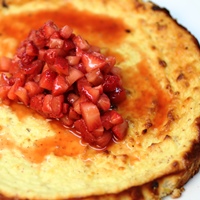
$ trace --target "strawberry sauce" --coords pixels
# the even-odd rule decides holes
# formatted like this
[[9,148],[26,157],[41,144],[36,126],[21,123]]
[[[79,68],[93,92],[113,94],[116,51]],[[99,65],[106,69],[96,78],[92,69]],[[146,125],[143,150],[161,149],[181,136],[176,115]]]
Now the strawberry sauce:
[[51,20],[55,22],[60,28],[66,24],[72,27],[76,33],[80,32],[82,37],[88,40],[90,44],[97,45],[105,44],[109,43],[117,45],[126,35],[126,31],[127,27],[119,17],[119,19],[106,16],[102,15],[95,15],[91,13],[84,11],[79,11],[74,8],[70,6],[66,6],[68,7],[63,7],[55,11],[51,10],[47,10],[33,13],[24,13],[20,15],[9,16],[2,19],[0,19],[0,33],[9,37],[13,37],[17,40],[20,41],[24,40],[27,36],[31,29],[37,29],[43,25],[47,20]]
[[[151,128],[159,128],[165,121],[167,115],[169,111],[169,106],[172,101],[172,97],[168,91],[163,89],[159,84],[157,80],[154,76],[149,69],[150,68],[145,60],[140,61],[137,66],[138,71],[132,72],[134,71],[130,68],[125,69],[123,75],[124,75],[123,82],[126,88],[132,88],[131,91],[136,91],[134,95],[130,94],[129,96],[119,107],[123,116],[131,116],[132,119],[137,118],[135,119],[141,118],[139,119],[145,118],[151,120]],[[128,112],[126,111],[129,107]],[[127,77],[128,74],[128,79]]]

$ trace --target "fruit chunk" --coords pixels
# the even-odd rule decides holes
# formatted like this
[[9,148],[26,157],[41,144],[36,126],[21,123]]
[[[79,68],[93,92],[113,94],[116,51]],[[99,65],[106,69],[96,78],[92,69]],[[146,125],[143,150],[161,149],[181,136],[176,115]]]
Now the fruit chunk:
[[111,129],[114,126],[122,123],[123,121],[123,119],[121,115],[114,110],[110,110],[106,112],[102,115],[101,119],[103,127],[107,130]]
[[93,131],[101,126],[101,123],[100,114],[99,110],[97,106],[91,102],[84,102],[80,104],[81,113],[86,124],[89,131]]
[[115,90],[120,84],[120,78],[118,76],[114,75],[106,75],[105,78],[103,85],[103,88],[105,92],[111,92]]
[[41,114],[47,118],[55,119],[65,126],[69,126],[76,129],[76,133],[81,137],[83,141],[98,149],[105,149],[113,139],[122,140],[126,135],[128,124],[126,120],[115,110],[110,109],[126,99],[126,92],[122,85],[119,68],[115,67],[116,59],[112,56],[105,56],[100,53],[100,48],[91,45],[79,35],[75,35],[72,28],[67,25],[59,29],[52,21],[48,21],[42,27],[37,30],[32,30],[29,35],[20,45],[15,55],[12,59],[5,57],[0,57],[0,71],[2,72],[0,76],[0,99],[5,100],[20,102]]
[[4,56],[2,57],[0,57],[0,71],[6,71],[4,72],[9,71],[9,69],[11,65],[11,59]]
[[124,120],[122,123],[115,125],[112,129],[112,130],[114,134],[118,140],[122,140],[125,136],[128,128],[128,124],[127,121]]
[[101,69],[104,65],[105,67],[106,63],[105,59],[104,59],[98,55],[97,55],[90,53],[84,53],[82,57],[82,61],[85,67],[87,72],[91,72],[92,70],[100,68]]
[[17,96],[20,100],[21,101],[23,102],[24,105],[25,103],[26,107],[29,103],[29,98],[27,90],[23,87],[18,87],[15,92],[15,96],[16,94]]
[[66,92],[69,87],[69,86],[64,76],[60,75],[56,75],[58,76],[54,79],[52,89],[52,93],[54,96],[62,94]]
[[55,71],[49,70],[44,71],[41,75],[40,81],[39,82],[39,86],[44,89],[46,89],[50,91],[52,90],[54,81],[57,75]]

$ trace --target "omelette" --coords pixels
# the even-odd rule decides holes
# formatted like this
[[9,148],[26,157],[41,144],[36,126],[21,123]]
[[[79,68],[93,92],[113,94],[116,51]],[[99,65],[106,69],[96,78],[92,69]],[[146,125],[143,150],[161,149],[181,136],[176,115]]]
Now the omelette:
[[180,197],[184,184],[198,172],[200,164],[200,79],[200,53],[198,41],[183,27],[178,24],[170,15],[168,11],[150,2],[145,2],[138,0],[121,0],[117,1],[107,0],[93,0],[83,1],[79,0],[23,1],[14,1],[1,1],[0,14],[0,57],[13,58],[20,43],[29,35],[30,31],[38,29],[50,19],[60,28],[66,25],[71,26],[75,34],[80,35],[89,43],[100,48],[102,53],[108,56],[116,56],[116,66],[121,69],[122,82],[127,94],[126,99],[115,108],[128,123],[128,129],[125,138],[119,141],[115,140],[105,149],[101,150],[93,148],[78,137],[72,128],[64,126],[55,120],[50,120],[21,103],[2,101],[0,105],[0,174],[1,178],[0,185],[1,199],[55,200],[72,199],[109,199],[158,200],[170,194],[174,197]]

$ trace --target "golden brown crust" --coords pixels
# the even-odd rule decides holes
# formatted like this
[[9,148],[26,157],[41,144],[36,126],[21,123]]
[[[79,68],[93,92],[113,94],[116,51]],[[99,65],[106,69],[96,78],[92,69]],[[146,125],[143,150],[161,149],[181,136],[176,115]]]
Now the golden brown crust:
[[[84,13],[85,21],[73,21],[75,31],[83,35],[91,42],[105,49],[106,52],[116,55],[118,60],[118,65],[122,68],[124,83],[129,93],[128,100],[118,108],[130,122],[129,135],[124,142],[114,145],[105,152],[94,156],[94,152],[89,151],[80,158],[68,158],[64,161],[53,157],[57,167],[59,162],[66,165],[68,171],[73,171],[75,166],[82,172],[79,176],[87,181],[87,188],[82,187],[79,191],[74,191],[77,186],[73,187],[65,193],[59,194],[59,192],[50,197],[47,193],[45,198],[60,199],[82,197],[86,199],[125,199],[142,200],[159,199],[173,192],[177,195],[184,184],[199,170],[200,162],[200,157],[198,153],[200,149],[200,86],[199,82],[200,68],[199,56],[200,51],[198,42],[187,30],[172,19],[168,11],[151,3],[144,3],[138,0],[127,0],[126,5],[123,1],[91,0],[86,3],[78,0],[64,2],[69,3],[68,10],[72,10],[76,17]],[[12,26],[17,30],[32,28],[34,20],[35,10],[25,6],[23,1],[19,1],[15,4],[10,1],[4,1],[1,14],[6,22],[9,16],[15,15],[15,23],[21,26]],[[15,199],[41,199],[45,197],[35,191],[27,194],[23,190],[13,194],[14,189],[6,189],[4,193],[1,184],[0,189],[6,200]],[[8,35],[6,23],[0,20],[0,45],[7,48],[7,43],[1,42],[7,39],[13,40],[19,36]],[[110,30],[97,34],[102,30],[95,26],[84,31],[82,24],[87,22],[90,26],[98,23],[98,25],[109,20],[108,26],[100,26]],[[48,8],[59,10],[61,1],[52,2],[48,2]],[[5,53],[11,56],[18,43],[16,40]],[[13,110],[2,107],[2,112],[11,114],[7,116],[12,118]],[[21,21],[20,12],[24,12],[28,23]],[[36,170],[27,160],[22,160],[28,167],[25,171],[30,168]],[[46,6],[45,2],[38,8],[41,14]],[[57,21],[61,20],[45,11],[43,12]],[[87,163],[82,162],[83,157],[89,158],[92,162]],[[42,164],[42,169],[55,170]],[[110,32],[112,24],[114,24],[115,32]],[[16,12],[15,7],[20,4],[20,8]],[[73,183],[67,180],[69,184],[76,184],[81,181]],[[28,15],[23,9],[29,9]],[[36,14],[42,22],[42,16]],[[23,181],[27,178],[21,174]],[[3,158],[0,163],[5,165]],[[88,21],[91,17],[95,21]],[[5,118],[1,116],[2,123]],[[94,186],[93,190],[87,189]],[[109,33],[114,35],[109,37]],[[63,176],[53,176],[59,178]]]

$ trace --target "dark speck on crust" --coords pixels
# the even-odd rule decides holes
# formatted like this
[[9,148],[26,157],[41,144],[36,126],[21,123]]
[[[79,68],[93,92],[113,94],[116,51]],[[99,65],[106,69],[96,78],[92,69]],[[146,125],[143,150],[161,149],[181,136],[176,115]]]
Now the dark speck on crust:
[[5,0],[2,0],[2,5],[4,8],[8,8],[8,5]]
[[151,182],[146,184],[148,190],[152,193],[156,195],[158,194],[159,184],[160,183],[156,180],[155,180]]
[[127,33],[131,33],[131,30],[130,29],[126,29],[125,32]]
[[153,189],[157,189],[159,185],[157,181],[153,181],[152,183],[152,187]]
[[185,75],[182,73],[180,73],[176,80],[179,81],[185,79]]
[[165,13],[170,16],[170,15],[169,11],[165,8],[161,8],[161,7],[155,4],[152,6],[152,10],[155,11],[161,11]]
[[162,8],[157,5],[153,5],[152,8],[152,10],[157,11],[162,10]]
[[167,64],[164,60],[160,59],[158,61],[160,66],[164,68],[167,67]]
[[147,133],[147,129],[144,129],[142,132],[142,134],[146,134]]
[[178,170],[179,166],[179,163],[176,161],[175,160],[172,164],[173,169],[174,168],[177,168]]

